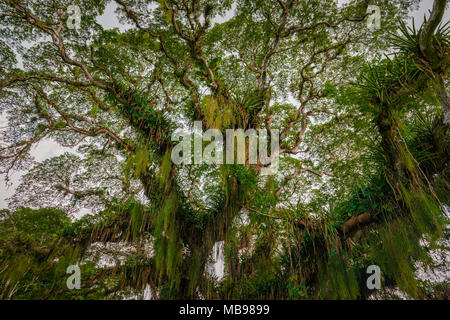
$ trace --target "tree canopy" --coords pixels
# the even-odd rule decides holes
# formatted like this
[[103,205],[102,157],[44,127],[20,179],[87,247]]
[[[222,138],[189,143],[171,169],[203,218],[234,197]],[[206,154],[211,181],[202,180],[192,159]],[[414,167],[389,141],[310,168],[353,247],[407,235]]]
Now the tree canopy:
[[[379,265],[384,289],[397,288],[414,298],[439,298],[449,279],[435,287],[416,278],[418,266],[433,266],[429,252],[446,251],[449,194],[449,149],[450,101],[448,81],[450,62],[450,24],[442,21],[447,1],[437,0],[421,26],[407,26],[408,11],[420,2],[415,0],[337,2],[333,0],[157,0],[70,0],[1,0],[0,5],[0,108],[8,125],[0,130],[0,166],[5,177],[20,169],[26,173],[0,219],[0,297],[4,299],[117,299],[140,293],[148,287],[154,299],[366,299],[374,292],[366,287],[367,266]],[[171,160],[172,134],[180,130],[192,130],[194,121],[201,121],[203,129],[263,129],[280,131],[279,170],[275,175],[261,175],[264,164],[174,164]],[[73,151],[37,163],[30,154],[34,146],[49,138]],[[221,280],[207,272],[214,246],[224,241],[225,273]],[[66,267],[79,263],[83,280],[81,290],[66,289]],[[105,29],[97,20],[111,4],[125,29]],[[380,29],[368,28],[369,5],[380,6],[382,23]],[[81,7],[79,28],[70,25],[69,5]],[[80,210],[90,212],[79,219],[73,219]]]

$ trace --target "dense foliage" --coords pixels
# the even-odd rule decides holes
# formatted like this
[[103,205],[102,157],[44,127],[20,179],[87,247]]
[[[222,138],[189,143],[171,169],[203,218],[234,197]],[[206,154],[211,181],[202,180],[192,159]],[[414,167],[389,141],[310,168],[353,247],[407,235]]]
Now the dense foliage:
[[[333,0],[158,0],[70,1],[0,0],[0,108],[8,122],[0,133],[0,165],[6,177],[16,170],[25,170],[22,181],[0,218],[0,297],[4,299],[115,299],[140,296],[144,290],[150,290],[152,298],[169,299],[364,299],[375,293],[366,287],[368,265],[380,265],[384,294],[395,287],[413,298],[448,298],[448,278],[435,285],[417,279],[418,268],[434,267],[430,253],[446,252],[449,194],[449,150],[450,98],[447,78],[450,68],[450,25],[442,21],[447,1],[435,0],[433,9],[419,29],[405,25],[409,10],[419,1],[348,1],[344,6]],[[280,130],[280,170],[273,176],[260,175],[264,164],[246,165],[173,164],[171,134],[179,130],[192,130],[194,121],[201,121],[203,128]],[[73,151],[37,163],[31,155],[35,145],[50,138]],[[209,272],[213,247],[224,240],[225,274],[220,280]],[[66,268],[74,263],[81,266],[82,284],[80,290],[68,290]],[[104,29],[96,19],[112,6],[124,28]],[[376,31],[367,27],[369,2],[382,8],[382,28]],[[69,28],[67,9],[73,3],[82,8],[80,29]]]

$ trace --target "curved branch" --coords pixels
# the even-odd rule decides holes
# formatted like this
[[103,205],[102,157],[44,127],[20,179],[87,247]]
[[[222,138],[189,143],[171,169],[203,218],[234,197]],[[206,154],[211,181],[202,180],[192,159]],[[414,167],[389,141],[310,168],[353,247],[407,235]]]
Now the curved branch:
[[431,45],[434,33],[438,26],[441,22],[445,11],[447,0],[435,0],[434,2],[432,11],[430,16],[423,26],[419,39],[419,43],[420,49],[423,55],[428,58],[430,54],[432,47]]

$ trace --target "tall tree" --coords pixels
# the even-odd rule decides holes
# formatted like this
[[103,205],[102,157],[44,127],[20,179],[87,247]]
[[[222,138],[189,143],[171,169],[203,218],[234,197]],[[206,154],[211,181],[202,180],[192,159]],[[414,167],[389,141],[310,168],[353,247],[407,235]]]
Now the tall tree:
[[[57,232],[56,240],[46,241],[49,268],[36,268],[34,282],[54,273],[52,256],[64,257],[62,264],[86,261],[100,244],[120,243],[114,255],[126,257],[109,267],[87,265],[89,291],[108,298],[130,287],[140,291],[150,284],[154,296],[165,298],[263,298],[312,297],[355,298],[369,295],[365,283],[365,268],[370,264],[382,265],[387,286],[398,286],[416,298],[422,295],[413,276],[414,261],[426,258],[419,243],[425,234],[435,240],[442,238],[442,204],[448,191],[448,89],[449,29],[440,26],[446,1],[436,0],[430,17],[419,31],[408,30],[403,22],[415,1],[374,1],[382,10],[382,29],[372,30],[367,27],[369,1],[352,1],[343,7],[330,0],[247,1],[181,0],[141,1],[80,1],[76,3],[82,10],[80,28],[70,28],[70,1],[9,0],[0,2],[1,31],[0,110],[6,110],[9,125],[2,132],[1,163],[5,173],[30,167],[11,202],[12,210],[21,206],[58,207],[69,213],[85,208],[93,213]],[[176,165],[171,161],[172,135],[178,129],[191,130],[194,121],[201,121],[203,129],[277,129],[280,133],[280,171],[272,177],[260,175],[265,164],[225,165]],[[0,288],[4,297],[24,296],[71,297],[60,280],[32,291],[16,277],[15,284],[5,278]],[[443,112],[432,125],[431,140],[411,150],[424,130],[405,136],[405,125],[412,129],[413,112]],[[77,151],[36,163],[29,154],[34,145],[49,137]],[[219,241],[225,241],[226,278],[218,284],[206,272],[213,246]],[[103,29],[96,19],[112,3],[120,20],[131,26],[126,31]],[[2,252],[2,264],[9,271],[15,264]],[[382,54],[395,50],[395,58],[382,60]],[[3,241],[18,241],[21,232]],[[133,248],[124,254],[125,242]],[[401,29],[404,35],[393,36]],[[116,284],[108,287],[108,279]]]

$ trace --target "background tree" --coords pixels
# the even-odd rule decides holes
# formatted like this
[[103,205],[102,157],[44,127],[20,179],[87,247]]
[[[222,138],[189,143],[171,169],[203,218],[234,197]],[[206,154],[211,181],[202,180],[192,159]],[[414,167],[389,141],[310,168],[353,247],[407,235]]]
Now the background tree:
[[[366,27],[368,1],[353,1],[342,7],[328,0],[312,1],[115,1],[119,18],[133,26],[126,31],[105,30],[95,21],[110,1],[79,1],[83,10],[80,29],[67,28],[69,1],[40,1],[10,0],[0,2],[1,107],[8,116],[8,126],[2,133],[2,167],[5,173],[31,166],[11,203],[13,209],[23,206],[57,206],[70,213],[86,207],[92,214],[68,225],[56,237],[64,246],[47,245],[49,252],[66,262],[85,261],[112,243],[120,244],[111,254],[118,258],[112,266],[89,266],[89,289],[81,297],[119,297],[125,287],[141,291],[149,284],[155,298],[362,298],[369,294],[365,285],[365,269],[370,263],[382,266],[385,286],[398,286],[413,297],[425,297],[414,275],[417,260],[429,261],[421,240],[425,237],[432,249],[438,247],[445,223],[442,208],[448,194],[448,151],[447,86],[449,35],[446,25],[440,27],[446,1],[436,1],[432,13],[420,30],[408,30],[402,22],[414,1],[374,1],[383,11],[383,28],[373,32]],[[170,160],[172,131],[191,128],[194,120],[202,121],[203,129],[280,129],[280,169],[276,176],[260,176],[263,165],[174,165]],[[76,147],[76,155],[67,154],[34,165],[30,153],[31,147],[49,136],[64,146]],[[217,284],[205,271],[214,243],[225,240],[226,278]],[[63,279],[52,283],[42,280],[49,274],[38,269],[32,281],[47,284],[38,294],[48,297],[74,297],[65,291]],[[3,297],[14,298],[16,278],[2,285]],[[4,254],[2,264],[9,271],[17,261]],[[214,22],[230,11],[234,15],[223,23]],[[388,59],[381,58],[385,52],[396,52]],[[436,114],[436,120],[423,114]],[[52,264],[50,257],[41,264]]]

